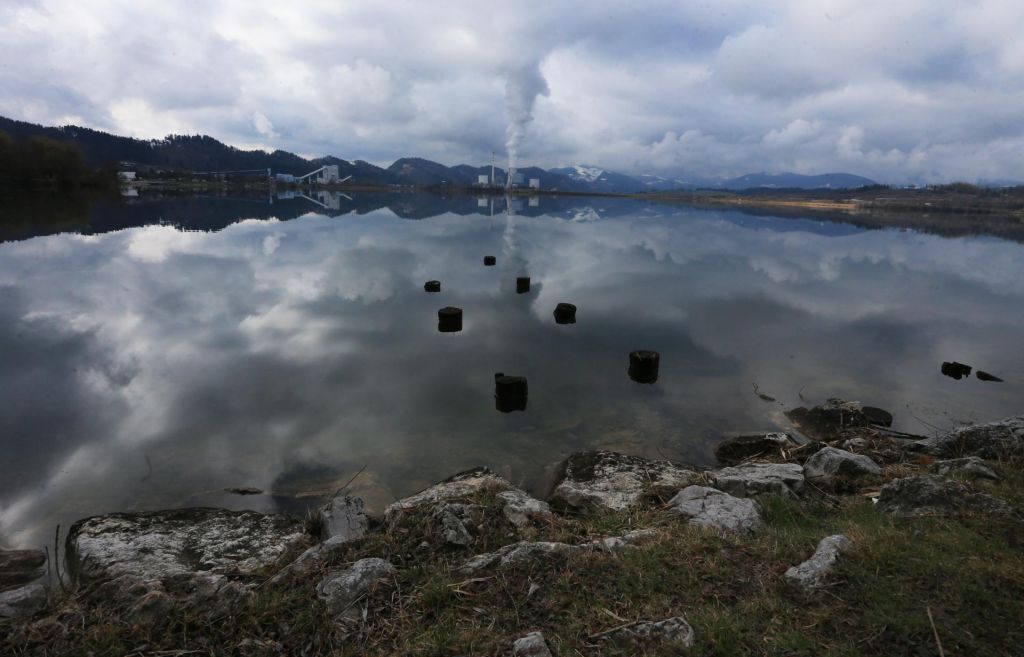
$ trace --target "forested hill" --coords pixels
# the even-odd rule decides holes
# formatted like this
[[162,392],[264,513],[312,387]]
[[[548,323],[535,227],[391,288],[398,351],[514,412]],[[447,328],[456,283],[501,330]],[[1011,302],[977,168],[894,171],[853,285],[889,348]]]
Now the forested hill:
[[[80,126],[47,127],[0,117],[0,131],[17,140],[45,136],[61,144],[75,144],[90,168],[111,170],[127,163],[142,174],[156,172],[169,178],[181,173],[216,171],[270,170],[274,173],[302,175],[326,165],[337,165],[342,178],[351,176],[354,183],[376,185],[444,186],[473,187],[481,177],[490,178],[491,167],[462,164],[450,166],[417,157],[402,157],[385,168],[360,160],[348,161],[332,156],[310,159],[285,151],[241,150],[206,135],[170,135],[162,139],[144,140],[119,136]],[[720,179],[693,177],[667,179],[651,175],[631,176],[594,166],[578,165],[555,169],[525,167],[518,169],[524,180],[536,179],[542,189],[580,192],[627,193],[689,189],[848,189],[873,184],[869,179],[845,173],[832,173],[820,175],[776,174],[750,174],[733,179]],[[501,186],[506,180],[506,171],[495,166],[494,181]]]
[[[491,167],[477,167],[464,164],[452,167],[420,158],[401,158],[385,169],[361,160],[351,162],[332,156],[310,159],[285,151],[242,150],[225,144],[212,137],[201,135],[170,135],[160,140],[143,140],[115,135],[79,126],[47,127],[0,117],[0,133],[4,132],[16,139],[44,136],[59,142],[76,144],[89,165],[96,168],[110,168],[126,162],[140,171],[188,172],[269,169],[274,173],[301,175],[325,165],[338,165],[340,177],[352,176],[358,183],[383,185],[398,184],[418,186],[445,185],[472,186],[480,175],[489,173]],[[563,176],[532,167],[520,169],[525,178],[538,178],[545,189],[586,191],[590,188]],[[496,167],[496,179],[504,182],[505,170]]]
[[389,183],[392,176],[384,169],[362,161],[350,162],[332,157],[310,160],[286,151],[278,150],[269,153],[261,150],[242,150],[225,144],[209,136],[194,135],[171,135],[161,140],[144,140],[119,136],[79,126],[47,127],[0,117],[0,130],[15,138],[45,136],[60,142],[73,142],[79,147],[88,165],[97,168],[115,165],[121,162],[131,162],[146,168],[179,171],[197,171],[262,169],[269,168],[275,173],[304,174],[325,164],[337,164],[341,176],[354,175]]

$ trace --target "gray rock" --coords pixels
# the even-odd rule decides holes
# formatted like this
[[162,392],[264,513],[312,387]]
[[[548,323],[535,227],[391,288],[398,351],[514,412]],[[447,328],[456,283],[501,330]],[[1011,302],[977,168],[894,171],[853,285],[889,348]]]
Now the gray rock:
[[971,478],[980,479],[999,480],[999,477],[993,469],[982,459],[976,456],[970,456],[968,457],[939,461],[935,465],[936,474],[947,476],[957,475]]
[[566,543],[538,541],[538,542],[521,541],[503,547],[493,552],[476,555],[465,562],[456,570],[461,574],[472,574],[487,567],[496,566],[506,566],[510,564],[554,554],[565,554],[573,551],[577,547]]
[[98,584],[89,594],[92,599],[105,603],[114,603],[125,610],[125,617],[129,622],[153,626],[162,624],[168,611],[177,606],[184,606],[205,611],[208,617],[218,617],[235,610],[247,602],[253,596],[250,587],[221,575],[209,573],[197,572],[175,575],[162,580],[158,579],[143,580],[131,575],[121,575]]
[[673,617],[660,621],[643,621],[618,629],[603,636],[603,639],[617,640],[626,637],[647,641],[655,640],[663,642],[675,642],[686,648],[692,647],[695,637],[693,629],[683,617]]
[[15,619],[30,616],[43,609],[47,604],[47,590],[42,584],[35,583],[6,591],[0,593],[0,619]]
[[23,586],[45,575],[46,571],[46,553],[41,550],[0,550],[0,591]]
[[397,501],[385,508],[385,518],[388,523],[394,524],[405,512],[435,506],[442,502],[468,498],[486,491],[500,492],[514,488],[508,481],[485,468],[476,468],[455,475],[412,496]]
[[168,612],[176,606],[187,605],[196,608],[206,608],[208,616],[219,616],[228,611],[236,604],[244,604],[251,596],[250,590],[243,585],[229,580],[225,576],[195,573],[191,575],[177,575],[168,579],[166,589],[163,581],[156,579],[144,580],[128,575],[123,575],[103,581],[92,590],[90,597],[99,603],[112,603],[124,610],[124,617],[129,623],[150,626],[159,626],[166,620]]
[[657,532],[652,529],[641,529],[637,530],[633,530],[621,536],[598,539],[579,547],[593,546],[591,547],[614,553],[623,551],[630,548],[634,547],[639,543],[643,542],[656,536]]
[[463,563],[457,570],[460,574],[468,575],[491,566],[502,567],[555,554],[583,553],[597,551],[616,553],[635,547],[640,543],[652,537],[657,533],[653,530],[634,530],[621,536],[598,539],[578,545],[557,542],[535,541],[522,541],[504,546],[495,551],[475,556]]
[[594,509],[607,510],[624,510],[638,505],[647,493],[670,495],[681,488],[700,480],[700,474],[694,469],[667,461],[654,461],[610,451],[573,453],[565,462],[561,479],[554,488],[550,500],[555,506],[578,510]]
[[724,468],[709,473],[715,487],[737,497],[755,497],[762,494],[774,494],[793,498],[802,491],[804,483],[803,467],[797,464],[787,463],[771,463],[765,464],[757,463]]
[[807,589],[819,588],[825,584],[828,577],[834,569],[840,553],[852,548],[852,540],[842,535],[832,535],[822,539],[811,557],[802,563],[787,570],[785,576],[788,583]]
[[92,592],[92,597],[98,600],[117,603],[121,605],[130,604],[148,594],[155,592],[165,593],[163,582],[157,579],[149,580],[143,580],[130,575],[121,575],[99,583]]
[[763,432],[765,433],[747,434],[728,437],[716,445],[714,452],[717,459],[724,463],[737,463],[755,457],[779,454],[783,448],[798,445],[788,434],[780,432]]
[[863,406],[862,410],[869,424],[884,427],[891,427],[894,419],[892,413],[881,408],[869,406]]
[[686,648],[693,646],[693,629],[683,616],[674,616],[674,617],[656,621],[645,620],[616,630],[606,635],[607,639],[619,639],[627,637],[644,641],[675,642]]
[[307,575],[317,569],[333,555],[341,551],[349,541],[344,535],[338,535],[327,539],[307,549],[285,568],[270,579],[268,583],[276,583],[291,575]]
[[691,626],[681,617],[673,617],[662,621],[650,622],[641,622],[624,630],[637,637],[644,638],[654,638],[666,641],[677,642],[686,647],[692,647],[694,640],[694,632]]
[[251,585],[230,578],[224,574],[197,572],[184,577],[173,577],[163,582],[167,592],[174,602],[185,606],[204,609],[208,616],[221,616],[238,609],[248,602],[253,594]]
[[549,505],[545,502],[535,499],[519,489],[514,489],[498,493],[497,497],[504,501],[503,513],[510,523],[518,529],[523,529],[529,526],[531,522],[543,521],[549,519],[552,515]]
[[722,532],[747,533],[757,530],[763,525],[759,507],[754,500],[737,498],[719,490],[702,486],[694,485],[682,490],[667,503],[671,509],[688,520],[689,524],[706,527]]
[[342,537],[346,540],[354,540],[364,537],[367,531],[368,520],[364,510],[363,499],[347,495],[338,495],[320,509],[319,514],[322,538],[325,540],[334,537]]
[[513,655],[516,657],[553,657],[541,632],[532,632],[514,641],[513,646]]
[[68,565],[73,575],[87,581],[106,580],[125,575],[141,580],[163,580],[173,577],[188,577],[196,573],[247,576],[273,563],[304,538],[301,520],[287,516],[209,508],[192,508],[164,511],[98,516],[79,521],[72,525],[67,540]]
[[432,543],[439,539],[443,543],[462,546],[471,544],[477,528],[495,514],[501,513],[519,531],[527,529],[532,522],[542,521],[552,515],[547,503],[533,498],[503,478],[484,468],[478,468],[461,473],[391,505],[385,510],[385,518],[392,529],[402,526],[411,531],[423,531],[418,518],[428,514],[431,519],[431,536],[426,537]]
[[808,480],[816,482],[829,482],[837,476],[858,476],[868,474],[881,475],[881,468],[872,459],[867,456],[831,447],[824,447],[807,459],[804,464],[804,474]]
[[866,439],[861,437],[856,437],[847,440],[842,443],[842,448],[850,451],[857,450],[862,450],[867,448],[870,446],[870,442]]
[[344,614],[365,592],[369,590],[380,580],[394,575],[397,571],[393,565],[381,558],[366,558],[358,561],[345,570],[328,574],[317,586],[317,594],[327,607],[330,613],[337,615]]
[[787,417],[795,423],[806,433],[821,439],[830,439],[840,432],[848,428],[868,426],[870,423],[860,402],[831,398],[821,405],[808,409],[800,407],[791,410],[786,413]]
[[978,512],[1020,520],[1019,515],[1005,502],[988,494],[973,492],[961,483],[936,475],[924,475],[893,480],[882,487],[875,507],[877,511],[902,517],[945,516]]
[[960,427],[946,434],[912,443],[909,448],[916,451],[923,451],[944,458],[954,458],[968,456],[975,456],[993,460],[1015,455],[1024,455],[1024,416],[1017,416],[998,421],[979,425]]
[[480,507],[476,505],[457,503],[441,503],[434,509],[433,516],[438,532],[445,543],[461,546],[467,546],[472,543],[473,538],[467,528],[466,523],[474,524],[474,516],[480,516]]

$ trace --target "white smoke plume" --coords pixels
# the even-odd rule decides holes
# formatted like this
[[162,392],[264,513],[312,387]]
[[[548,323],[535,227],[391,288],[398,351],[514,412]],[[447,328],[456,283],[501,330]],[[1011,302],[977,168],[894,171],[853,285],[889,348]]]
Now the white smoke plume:
[[506,147],[508,155],[509,176],[518,165],[519,147],[526,132],[527,125],[532,121],[535,102],[538,96],[548,96],[550,92],[546,81],[541,71],[539,62],[534,62],[528,65],[510,70],[506,73],[505,98],[509,122],[506,131]]

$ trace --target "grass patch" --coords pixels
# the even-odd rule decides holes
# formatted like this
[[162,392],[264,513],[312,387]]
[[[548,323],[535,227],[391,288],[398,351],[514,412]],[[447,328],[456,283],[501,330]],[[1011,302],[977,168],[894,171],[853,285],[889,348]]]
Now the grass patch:
[[[221,655],[507,655],[512,641],[530,630],[542,630],[555,655],[677,655],[679,646],[603,641],[600,634],[631,621],[684,616],[694,628],[697,642],[687,655],[851,656],[856,655],[939,655],[933,632],[937,632],[946,655],[1020,655],[1024,636],[1024,536],[1021,526],[982,517],[896,519],[876,512],[871,501],[862,495],[832,496],[810,494],[804,500],[763,499],[766,528],[752,538],[725,537],[689,527],[657,505],[635,512],[557,518],[533,531],[531,538],[576,543],[641,527],[655,527],[658,536],[644,546],[618,555],[599,553],[552,556],[463,577],[454,571],[465,558],[518,540],[499,514],[487,514],[471,548],[442,547],[429,514],[409,515],[396,529],[385,529],[349,546],[319,573],[260,588],[250,603],[221,618],[173,611],[158,628],[127,624],[116,610],[69,597],[58,614],[21,629],[0,646],[2,654],[68,654],[119,655],[174,650]],[[364,598],[365,619],[346,634],[340,631],[311,591],[324,572],[368,556],[384,557],[399,567],[399,575]],[[842,556],[832,585],[811,594],[786,586],[783,572],[808,557],[823,536],[841,532],[854,540],[855,548]],[[995,463],[1002,482],[974,485],[1019,506],[1024,497],[1020,462]],[[487,507],[494,501],[483,495],[471,502]]]

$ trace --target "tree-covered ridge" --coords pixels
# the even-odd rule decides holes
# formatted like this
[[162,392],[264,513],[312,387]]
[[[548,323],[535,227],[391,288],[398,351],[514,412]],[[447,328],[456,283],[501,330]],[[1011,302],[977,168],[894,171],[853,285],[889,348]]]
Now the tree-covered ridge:
[[78,126],[47,127],[0,117],[0,129],[15,138],[42,136],[61,143],[72,143],[78,146],[87,164],[95,168],[115,168],[124,163],[141,170],[202,172],[210,171],[256,169],[270,169],[275,173],[304,174],[325,164],[339,165],[340,176],[357,175],[363,178],[371,177],[380,182],[391,182],[391,177],[386,170],[362,161],[351,162],[331,157],[310,160],[286,151],[244,150],[227,145],[212,137],[204,135],[169,135],[162,139],[147,140],[118,136],[92,129]]
[[58,187],[63,188],[107,186],[116,185],[116,171],[112,168],[92,168],[86,161],[79,147],[73,142],[61,141],[45,136],[13,137],[0,129],[0,186],[15,187]]

